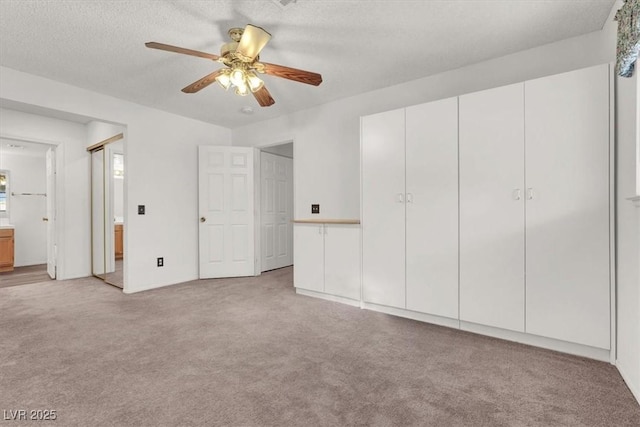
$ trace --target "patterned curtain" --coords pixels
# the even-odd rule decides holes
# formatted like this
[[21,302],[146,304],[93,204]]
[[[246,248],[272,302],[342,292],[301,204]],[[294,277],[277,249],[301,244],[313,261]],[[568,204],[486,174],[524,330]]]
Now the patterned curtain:
[[633,73],[635,63],[640,53],[640,0],[625,0],[624,4],[618,11],[615,18],[618,23],[617,53],[616,72],[623,77],[631,77]]

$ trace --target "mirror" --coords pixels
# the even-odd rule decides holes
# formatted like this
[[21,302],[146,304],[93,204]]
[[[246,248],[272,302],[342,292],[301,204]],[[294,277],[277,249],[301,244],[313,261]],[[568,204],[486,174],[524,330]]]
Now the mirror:
[[93,151],[92,155],[92,269],[93,275],[103,279],[107,283],[123,289],[124,239],[124,178],[124,158],[123,141],[119,140],[105,145]]
[[106,234],[105,209],[105,187],[104,183],[105,167],[105,153],[104,148],[91,152],[91,163],[92,185],[91,189],[92,233],[92,271],[93,275],[104,279],[106,274],[105,238]]
[[105,216],[107,223],[107,234],[108,238],[105,247],[105,252],[108,257],[107,264],[108,266],[105,281],[115,286],[123,288],[124,231],[124,157],[122,139],[117,142],[109,144],[105,148],[108,159],[108,172],[106,178],[107,197],[108,203],[105,210]]
[[9,186],[10,174],[8,170],[0,170],[0,218],[9,218]]

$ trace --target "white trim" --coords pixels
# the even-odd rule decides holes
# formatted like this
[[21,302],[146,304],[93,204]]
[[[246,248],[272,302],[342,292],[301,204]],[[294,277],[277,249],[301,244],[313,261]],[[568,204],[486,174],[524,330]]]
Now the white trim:
[[370,303],[362,302],[361,308],[388,314],[409,319],[442,326],[456,329],[460,329],[460,321],[457,319],[448,318],[429,314],[391,307]]
[[312,297],[334,302],[342,303],[348,305],[355,307],[360,307],[360,301],[343,297],[332,295],[314,291],[298,288],[296,288],[296,294],[304,296]]
[[640,390],[636,388],[635,387],[632,381],[630,381],[629,377],[626,373],[626,370],[622,368],[619,361],[617,361],[616,366],[619,372],[627,386],[635,398],[638,402],[640,405]]
[[597,348],[530,334],[502,329],[468,322],[460,321],[460,329],[464,331],[476,333],[515,342],[570,354],[589,358],[606,362],[610,362],[610,351],[605,349]]
[[4,133],[0,133],[0,138],[20,142],[35,143],[47,145],[55,147],[55,203],[54,207],[55,213],[55,237],[56,255],[55,259],[56,273],[56,280],[65,280],[75,278],[66,276],[66,252],[64,227],[65,221],[65,172],[65,154],[63,141],[46,140],[37,138],[25,137]]
[[615,143],[616,137],[616,126],[615,92],[614,63],[609,63],[608,69],[609,85],[609,193],[609,269],[610,291],[609,295],[610,303],[610,363],[614,365],[617,357],[617,290],[616,267],[616,189],[615,185],[616,159]]

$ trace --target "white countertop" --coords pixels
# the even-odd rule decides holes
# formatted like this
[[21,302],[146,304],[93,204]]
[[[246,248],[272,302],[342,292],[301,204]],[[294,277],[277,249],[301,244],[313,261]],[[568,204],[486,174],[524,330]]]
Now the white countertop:
[[2,224],[1,226],[0,224],[0,229],[14,229],[14,225],[6,224]]

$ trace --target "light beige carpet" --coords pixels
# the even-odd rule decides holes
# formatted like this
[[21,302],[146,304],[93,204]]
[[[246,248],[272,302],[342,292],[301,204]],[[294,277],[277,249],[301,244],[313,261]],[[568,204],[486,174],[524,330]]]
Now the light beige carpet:
[[5,422],[1,425],[114,426],[183,426],[187,425],[276,426],[414,425],[453,426],[640,426],[640,408],[612,365],[296,295],[292,286],[291,268],[266,273],[258,278],[197,281],[129,296],[93,278],[0,288],[0,410],[57,410],[56,422]]

